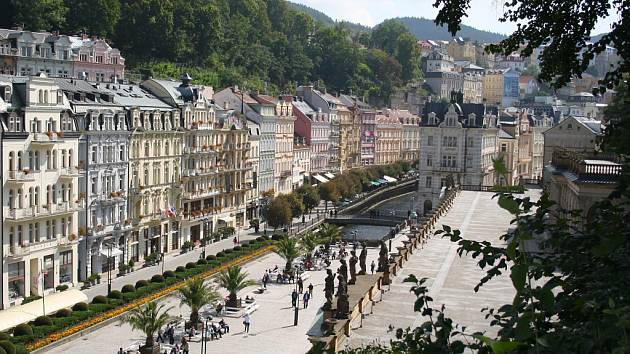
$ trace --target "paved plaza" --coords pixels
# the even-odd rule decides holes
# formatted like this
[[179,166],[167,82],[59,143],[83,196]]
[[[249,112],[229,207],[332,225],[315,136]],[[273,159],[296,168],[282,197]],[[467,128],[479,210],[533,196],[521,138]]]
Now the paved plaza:
[[[391,290],[385,293],[382,301],[374,306],[373,313],[365,317],[361,323],[357,319],[353,325],[354,331],[346,343],[350,347],[359,347],[376,341],[387,345],[394,334],[387,329],[390,325],[394,328],[414,328],[424,322],[425,318],[412,311],[415,297],[410,291],[411,284],[402,282],[410,273],[420,278],[428,278],[427,285],[434,300],[432,307],[438,309],[444,304],[447,317],[451,317],[455,322],[466,326],[468,332],[489,330],[489,322],[480,311],[484,307],[496,308],[512,301],[514,292],[508,275],[499,276],[481,287],[477,294],[473,289],[485,272],[478,268],[477,261],[465,255],[461,259],[456,252],[458,246],[447,239],[433,236],[420,252],[415,252],[391,285]],[[481,241],[485,240],[498,244],[503,243],[498,239],[510,226],[511,215],[497,205],[497,199],[492,199],[494,193],[463,191],[455,199],[452,209],[438,221],[438,230],[444,224],[461,230],[463,238]],[[538,197],[539,192],[535,190],[527,193],[534,199]]]

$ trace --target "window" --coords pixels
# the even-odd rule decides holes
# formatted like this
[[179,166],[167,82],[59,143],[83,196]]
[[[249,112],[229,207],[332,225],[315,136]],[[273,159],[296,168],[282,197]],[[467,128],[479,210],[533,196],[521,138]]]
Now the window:
[[426,177],[425,183],[425,187],[428,188],[432,188],[432,177],[428,176],[429,177]]
[[433,158],[432,154],[428,154],[427,157],[427,161],[426,163],[427,167],[432,167],[433,165]]
[[428,136],[428,140],[427,145],[429,146],[433,146],[433,136]]
[[24,262],[17,262],[8,265],[8,290],[9,300],[12,301],[25,296],[25,269]]
[[505,144],[501,144],[501,152],[506,152],[507,150],[507,144],[503,143]]
[[[44,289],[50,289],[54,287],[54,255],[44,256],[43,273],[44,271]],[[71,252],[73,251],[68,251]]]
[[59,278],[60,276],[59,283],[67,283],[72,282],[72,251],[59,252],[59,256],[60,263],[59,270]]

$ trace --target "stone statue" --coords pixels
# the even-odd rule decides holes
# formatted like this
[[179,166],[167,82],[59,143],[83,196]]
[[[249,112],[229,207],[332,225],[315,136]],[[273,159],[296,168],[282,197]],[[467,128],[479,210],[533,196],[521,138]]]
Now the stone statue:
[[388,268],[388,249],[384,241],[381,240],[380,245],[379,257],[378,262],[378,269],[377,271],[381,272],[385,272]]
[[351,252],[350,250],[351,256],[349,260],[350,279],[347,284],[355,284],[356,282],[356,265],[358,261],[358,259],[354,250],[352,250]]
[[365,275],[367,272],[366,260],[367,256],[367,248],[365,244],[366,243],[363,243],[361,252],[359,256],[360,272],[359,270],[358,275]]
[[338,319],[344,319],[348,317],[349,308],[349,304],[347,290],[347,284],[345,279],[342,274],[339,274],[337,278],[339,283],[338,287],[337,296],[337,305],[336,310],[337,308],[336,317]]
[[332,306],[332,302],[334,291],[334,281],[335,277],[332,271],[333,270],[327,269],[327,275],[325,279],[325,286],[324,290],[326,301],[324,305],[324,309],[327,310],[331,308]]
[[346,285],[348,281],[348,267],[345,259],[340,259],[341,266],[338,269],[338,274],[342,275],[344,278]]

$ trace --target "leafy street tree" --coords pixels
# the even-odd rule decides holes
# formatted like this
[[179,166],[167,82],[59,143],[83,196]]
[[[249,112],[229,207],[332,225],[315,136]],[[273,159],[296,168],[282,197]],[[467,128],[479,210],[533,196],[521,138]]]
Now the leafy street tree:
[[281,196],[285,198],[289,204],[291,208],[291,211],[292,217],[296,217],[301,216],[304,212],[304,205],[301,198],[295,193],[291,193],[285,195]]
[[288,202],[286,198],[275,198],[268,206],[266,213],[266,218],[268,224],[276,229],[290,223],[292,219],[291,207]]
[[194,278],[187,281],[185,286],[179,289],[177,294],[181,302],[181,305],[186,305],[191,308],[190,321],[192,325],[197,324],[199,320],[199,310],[204,306],[212,303],[220,298],[219,294],[209,286],[205,284],[203,278]]
[[248,275],[240,266],[236,265],[229,268],[218,274],[217,281],[219,286],[227,290],[229,294],[226,304],[227,307],[237,307],[237,295],[238,291],[257,284],[257,282],[251,279],[247,279]]
[[130,325],[133,329],[142,331],[146,336],[145,347],[152,349],[155,343],[154,340],[155,335],[161,327],[167,324],[171,317],[168,313],[173,307],[166,308],[164,304],[159,304],[156,302],[148,302],[145,306],[134,308],[126,315],[122,317],[121,321]]
[[338,201],[340,197],[339,192],[335,183],[327,182],[319,186],[319,192],[321,197],[325,202],[325,208],[326,212],[329,201],[334,203]]
[[319,205],[321,199],[317,190],[313,187],[309,185],[304,185],[297,190],[297,193],[302,196],[302,200],[306,210],[310,211]]
[[284,259],[286,263],[285,266],[285,271],[290,272],[292,268],[292,262],[302,254],[302,250],[297,238],[293,238],[285,236],[277,242],[274,252]]

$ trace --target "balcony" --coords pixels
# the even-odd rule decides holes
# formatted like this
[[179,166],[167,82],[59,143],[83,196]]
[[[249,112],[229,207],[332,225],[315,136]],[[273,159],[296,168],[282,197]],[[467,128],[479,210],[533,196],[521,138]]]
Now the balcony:
[[218,189],[214,189],[210,191],[206,190],[198,190],[191,192],[183,192],[183,196],[182,194],[183,199],[187,200],[191,200],[200,199],[211,197],[221,194],[225,190],[220,188]]
[[61,168],[59,171],[59,177],[65,179],[70,179],[77,178],[80,176],[80,172],[77,168],[73,167],[67,167],[65,168]]
[[33,253],[36,252],[55,248],[61,246],[70,247],[79,242],[76,240],[71,240],[67,237],[63,236],[58,239],[56,238],[40,240],[40,241],[31,243],[27,243],[23,245],[11,245],[9,248],[8,257],[15,259],[18,259]]
[[292,176],[292,171],[288,170],[284,170],[286,171],[281,171],[280,176],[280,178],[286,178]]
[[552,160],[552,166],[556,173],[569,173],[577,177],[577,181],[591,183],[615,183],[619,178],[622,172],[623,167],[620,163],[619,157],[613,154],[597,153],[579,153],[562,149],[558,149],[553,151]]
[[29,170],[25,169],[26,170],[18,171],[9,171],[8,180],[6,180],[10,183],[23,183],[33,181],[35,181],[35,177],[33,172]]
[[63,202],[56,204],[50,204],[39,206],[35,206],[18,209],[14,209],[10,210],[6,219],[9,221],[20,221],[39,217],[59,215],[68,213],[72,213],[79,210],[78,204],[74,202]]
[[32,144],[44,146],[57,144],[58,143],[63,142],[63,139],[59,137],[59,136],[52,132],[48,132],[50,133],[34,133],[33,136]]

